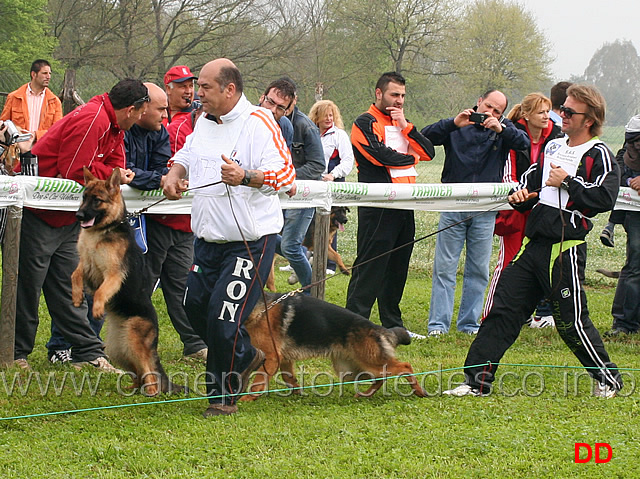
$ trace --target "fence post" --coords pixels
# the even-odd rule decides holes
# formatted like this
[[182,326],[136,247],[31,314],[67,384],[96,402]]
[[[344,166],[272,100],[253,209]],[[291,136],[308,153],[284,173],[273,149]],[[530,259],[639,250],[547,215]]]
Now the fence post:
[[321,207],[317,207],[315,215],[314,247],[313,254],[312,279],[311,296],[324,300],[325,296],[325,284],[324,280],[326,275],[327,262],[328,244],[330,221],[330,212]]
[[22,206],[8,206],[6,230],[2,250],[2,285],[0,311],[0,366],[8,366],[13,364],[14,358],[15,327],[18,266],[20,250],[20,236],[22,216]]

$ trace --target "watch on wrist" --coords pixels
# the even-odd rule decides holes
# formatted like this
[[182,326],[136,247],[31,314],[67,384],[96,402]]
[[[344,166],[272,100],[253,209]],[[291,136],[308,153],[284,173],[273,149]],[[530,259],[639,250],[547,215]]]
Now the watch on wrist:
[[251,179],[247,173],[247,170],[244,170],[244,177],[241,182],[240,184],[244,186],[248,186],[251,180]]
[[573,178],[573,176],[569,175],[567,175],[563,180],[561,184],[562,187],[567,190],[569,189],[569,183]]

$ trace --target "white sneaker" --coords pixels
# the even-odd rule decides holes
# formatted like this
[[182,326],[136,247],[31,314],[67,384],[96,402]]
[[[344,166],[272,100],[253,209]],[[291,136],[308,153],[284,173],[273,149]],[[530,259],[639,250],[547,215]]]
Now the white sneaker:
[[31,368],[26,359],[25,358],[22,358],[14,360],[14,365],[24,370],[30,370]]
[[416,333],[415,333],[407,329],[407,332],[412,340],[419,340],[426,339],[426,337],[427,336]]
[[208,352],[208,347],[207,349],[206,347],[193,353],[184,356],[185,359],[194,359],[206,361],[207,360]]
[[79,370],[86,365],[90,365],[96,368],[97,370],[108,373],[121,374],[125,372],[117,368],[110,364],[108,360],[104,357],[99,357],[94,360],[81,362],[71,363],[75,368]]
[[326,271],[326,275],[333,275],[335,274],[335,270],[327,269]]
[[431,330],[433,331],[429,331],[427,336],[431,338],[436,338],[441,336],[445,334],[444,331],[440,330]]
[[473,388],[466,384],[462,384],[454,389],[443,391],[443,394],[452,396],[461,397],[469,395],[474,396],[482,396],[481,392],[477,389]]
[[529,328],[538,328],[555,327],[555,324],[553,316],[534,316],[531,321]]
[[287,284],[293,285],[297,283],[298,283],[299,280],[295,272],[296,271],[292,271],[287,281],[289,283]]
[[288,272],[293,271],[293,269],[289,263],[288,265],[280,267],[279,268],[280,271]]
[[618,390],[613,387],[606,384],[596,383],[593,393],[594,396],[605,399],[609,399],[614,398],[617,394]]

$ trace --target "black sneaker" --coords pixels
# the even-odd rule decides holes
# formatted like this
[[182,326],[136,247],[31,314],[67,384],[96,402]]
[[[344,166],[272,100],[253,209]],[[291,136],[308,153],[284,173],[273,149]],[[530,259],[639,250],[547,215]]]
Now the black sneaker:
[[609,338],[620,337],[628,335],[633,333],[633,332],[625,328],[621,327],[615,327],[610,330],[604,333],[603,336]]
[[602,231],[600,235],[600,239],[603,245],[609,247],[613,248],[614,246],[614,231],[609,229],[605,227]]
[[49,356],[49,361],[53,364],[66,364],[71,362],[71,349],[65,349],[63,350],[56,350],[52,352]]

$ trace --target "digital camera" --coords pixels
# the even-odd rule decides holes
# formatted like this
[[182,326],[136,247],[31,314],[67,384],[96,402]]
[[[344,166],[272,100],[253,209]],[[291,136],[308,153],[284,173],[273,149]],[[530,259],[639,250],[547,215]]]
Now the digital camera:
[[489,114],[474,112],[470,114],[469,119],[470,121],[474,123],[481,124],[489,117]]
[[32,133],[21,133],[15,125],[11,120],[5,120],[3,126],[6,126],[6,130],[4,136],[4,143],[8,146],[18,143],[22,142],[27,141],[32,138]]

